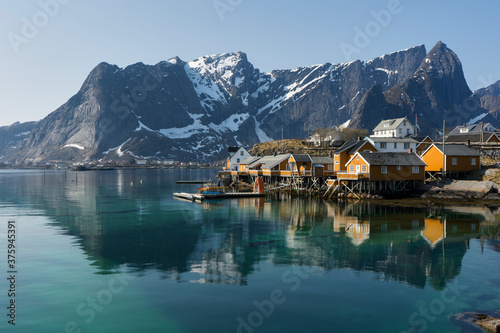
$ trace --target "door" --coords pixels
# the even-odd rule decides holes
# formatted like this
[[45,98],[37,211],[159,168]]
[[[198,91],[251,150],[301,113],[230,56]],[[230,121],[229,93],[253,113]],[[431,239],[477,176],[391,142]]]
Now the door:
[[361,165],[360,167],[360,165],[356,165],[356,173],[359,174],[360,172]]

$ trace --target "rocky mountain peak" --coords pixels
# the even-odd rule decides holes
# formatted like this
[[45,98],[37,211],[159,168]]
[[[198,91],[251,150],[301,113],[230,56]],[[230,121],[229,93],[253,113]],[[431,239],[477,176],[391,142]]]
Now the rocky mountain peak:
[[341,64],[328,63],[287,70],[278,70],[263,74],[249,62],[245,53],[237,52],[206,56],[186,62],[176,57],[152,66],[138,63],[122,68],[102,62],[92,70],[79,92],[66,103],[42,120],[26,138],[16,159],[22,161],[64,160],[69,161],[96,160],[116,160],[140,158],[159,159],[173,159],[183,161],[207,161],[225,158],[227,146],[247,146],[277,138],[303,138],[317,127],[347,125],[371,129],[382,119],[407,116],[411,120],[418,114],[421,133],[430,135],[445,116],[458,123],[467,122],[486,111],[480,108],[463,110],[471,94],[465,81],[458,57],[443,43],[438,43],[428,54],[421,45],[365,61],[359,60]]

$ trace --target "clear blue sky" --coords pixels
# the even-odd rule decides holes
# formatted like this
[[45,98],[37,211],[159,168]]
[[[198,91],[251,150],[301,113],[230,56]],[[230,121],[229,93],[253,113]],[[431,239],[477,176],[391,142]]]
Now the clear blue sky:
[[[0,47],[2,57],[0,63],[0,125],[7,125],[17,121],[40,120],[65,102],[78,91],[89,72],[102,60],[122,67],[141,61],[149,65],[177,56],[186,61],[205,55],[235,51],[246,52],[250,61],[262,71],[293,68],[327,62],[336,63],[357,59],[367,60],[383,54],[425,43],[428,52],[440,39],[457,53],[462,62],[469,85],[473,90],[500,79],[500,49],[498,34],[498,18],[500,3],[496,1],[482,1],[381,0],[340,1],[332,0],[300,1],[292,0],[29,0],[4,0],[0,9]],[[369,29],[369,39],[355,41],[356,31]],[[341,45],[356,48],[347,59]],[[390,17],[382,15],[377,23],[374,14],[382,11],[390,12]],[[33,23],[37,31],[28,28]]]

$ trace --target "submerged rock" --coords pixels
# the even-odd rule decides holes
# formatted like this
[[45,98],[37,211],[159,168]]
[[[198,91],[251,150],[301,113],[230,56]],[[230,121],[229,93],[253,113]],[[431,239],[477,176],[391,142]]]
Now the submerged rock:
[[[450,319],[453,324],[461,328],[463,332],[479,332],[500,333],[500,319],[496,317],[487,314],[474,312],[464,312],[462,313],[454,314]],[[498,311],[494,314],[497,315]]]

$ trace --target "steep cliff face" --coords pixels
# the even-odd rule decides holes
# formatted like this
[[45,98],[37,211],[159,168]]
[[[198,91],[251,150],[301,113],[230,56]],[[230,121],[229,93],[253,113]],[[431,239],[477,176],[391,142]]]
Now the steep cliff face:
[[475,91],[474,94],[480,98],[481,107],[489,111],[489,114],[495,119],[497,123],[497,128],[500,124],[500,81],[497,81],[489,86]]
[[20,149],[27,137],[35,127],[37,124],[37,122],[29,122],[23,123],[17,122],[9,126],[0,127],[0,163],[8,162],[18,153]]
[[268,73],[261,72],[249,62],[246,55],[240,52],[202,57],[189,62],[175,58],[150,66],[139,63],[123,68],[101,62],[90,74],[77,94],[40,122],[27,137],[15,159],[19,161],[43,161],[58,160],[73,161],[98,160],[114,160],[150,157],[150,158],[207,161],[225,157],[226,147],[236,145],[247,145],[282,137],[303,137],[315,127],[340,125],[351,120],[363,95],[375,84],[383,91],[403,82],[416,71],[426,54],[424,45],[420,46],[393,53],[365,62],[359,61],[343,64],[325,64],[288,70],[279,70]]
[[175,58],[150,66],[139,63],[123,68],[101,62],[90,74],[77,94],[39,123],[22,142],[20,151],[10,160],[25,161],[41,161],[58,160],[73,161],[145,158],[208,161],[224,158],[227,146],[248,145],[281,137],[290,138],[304,137],[314,128],[344,124],[371,129],[382,119],[406,116],[413,121],[417,117],[421,134],[430,134],[440,127],[444,118],[450,126],[473,121],[496,122],[493,110],[497,102],[494,87],[483,93],[472,94],[466,83],[460,61],[455,53],[440,42],[427,54],[423,45],[385,55],[365,62],[358,61],[342,64],[324,64],[288,70],[280,70],[264,73],[255,68],[241,52],[207,56],[188,62]]
[[458,56],[443,43],[439,41],[427,54],[414,74],[403,82],[392,87],[382,95],[377,93],[376,98],[372,96],[370,104],[359,104],[352,126],[371,128],[376,125],[374,118],[369,112],[375,112],[380,115],[379,119],[407,116],[410,120],[418,119],[419,133],[430,134],[440,127],[444,119],[448,126],[455,126],[463,123],[467,123],[482,119],[489,121],[495,121],[481,105],[479,97],[472,94],[466,82],[461,64]]

